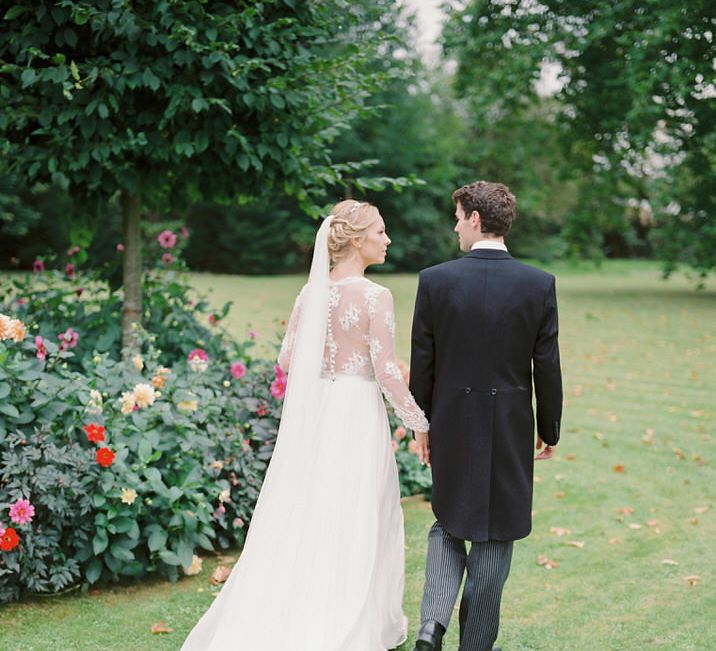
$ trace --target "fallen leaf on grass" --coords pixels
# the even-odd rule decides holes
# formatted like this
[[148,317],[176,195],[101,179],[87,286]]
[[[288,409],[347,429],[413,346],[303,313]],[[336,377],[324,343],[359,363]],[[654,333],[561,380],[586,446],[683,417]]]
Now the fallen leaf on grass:
[[609,539],[608,544],[613,545],[622,543],[621,542],[621,541],[618,537],[614,537]]
[[220,583],[224,583],[228,579],[231,572],[231,568],[223,565],[218,565],[215,569],[211,576],[210,583],[215,585]]
[[618,419],[617,414],[612,412],[608,412],[608,414],[607,414],[609,422],[616,422]]
[[698,581],[700,580],[700,576],[696,575],[690,575],[682,578],[691,586],[693,586],[697,585]]
[[695,418],[700,418],[706,415],[706,412],[703,410],[694,410],[690,412],[690,415]]
[[174,629],[170,629],[164,621],[158,621],[151,626],[151,634],[158,634],[171,633]]
[[655,519],[651,520],[649,520],[645,523],[650,527],[658,527],[659,525],[659,521]]
[[563,536],[571,534],[571,530],[566,528],[558,527],[551,527],[550,529],[550,533],[554,533],[556,535],[560,537]]
[[583,393],[583,386],[581,385],[576,385],[574,388],[573,392],[574,396],[578,397],[582,395]]
[[568,541],[565,543],[568,547],[569,546],[581,549],[585,546],[585,542],[584,541],[580,541],[572,540],[573,541]]
[[646,428],[644,436],[642,436],[642,442],[647,445],[652,445],[655,432],[654,429],[650,428]]
[[607,391],[612,391],[616,390],[617,386],[616,382],[610,379],[607,379],[606,386]]
[[621,507],[618,511],[620,514],[629,515],[633,513],[634,512],[634,508],[627,506],[623,507]]
[[554,493],[554,496],[559,499],[564,498],[566,494],[564,491],[558,491]]
[[551,569],[559,567],[559,563],[550,559],[544,555],[540,554],[537,560],[537,564],[547,569]]
[[628,526],[630,529],[637,530],[642,528],[642,525],[637,523],[629,523]]
[[672,451],[679,460],[681,460],[685,459],[685,455],[683,451],[679,448],[675,446]]
[[695,517],[689,520],[689,523],[693,525],[698,525],[699,523],[699,519]]
[[565,457],[567,461],[572,461],[576,459],[576,455],[573,453],[567,453]]
[[664,559],[660,562],[665,565],[676,566],[680,564],[676,561],[671,559]]
[[709,510],[710,506],[699,506],[701,507],[696,507],[694,508],[694,512],[701,514],[705,513]]
[[625,472],[625,467],[623,464],[619,463],[613,466],[612,470],[616,473],[621,473]]

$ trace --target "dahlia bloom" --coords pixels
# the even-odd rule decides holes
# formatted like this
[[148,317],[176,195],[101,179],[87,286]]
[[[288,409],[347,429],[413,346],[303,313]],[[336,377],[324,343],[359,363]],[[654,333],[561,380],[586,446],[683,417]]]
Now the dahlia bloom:
[[242,361],[238,361],[231,364],[230,368],[230,372],[232,376],[236,379],[241,379],[246,373],[246,366]]
[[98,464],[105,468],[110,466],[113,462],[115,457],[115,453],[110,449],[106,447],[102,447],[97,450],[95,457]]
[[87,413],[97,415],[103,413],[103,399],[101,393],[95,389],[91,389],[90,392],[90,399],[87,405],[86,409]]
[[121,409],[121,413],[125,415],[129,414],[133,411],[136,405],[136,401],[134,393],[130,391],[131,392],[123,392],[120,399],[122,403]]
[[39,273],[45,270],[45,266],[43,261],[39,259],[36,259],[33,263],[33,272],[35,273]]
[[89,441],[95,444],[99,444],[105,440],[105,436],[106,428],[103,426],[96,423],[91,423],[84,426],[83,429],[85,432]]
[[10,528],[5,529],[0,539],[0,550],[8,552],[15,548],[19,543],[19,538],[14,528],[8,527]]
[[60,348],[63,351],[68,348],[75,348],[77,345],[79,336],[77,332],[70,327],[64,332],[58,335],[58,339],[61,341]]
[[121,495],[121,502],[129,505],[133,504],[136,499],[138,494],[136,490],[132,488],[122,488]]
[[140,383],[135,386],[133,392],[136,404],[139,408],[150,406],[155,402],[156,394],[154,387],[150,384],[146,383]]
[[23,525],[31,521],[35,514],[34,506],[27,500],[23,499],[20,499],[10,506],[10,510],[9,512],[11,521],[19,525]]
[[270,391],[273,397],[278,400],[282,400],[285,396],[287,384],[287,376],[277,364],[275,367],[274,365],[275,374],[275,378],[270,387]]
[[45,346],[43,338],[38,335],[35,338],[35,342],[36,354],[37,358],[44,361],[47,356],[47,350]]
[[208,354],[202,349],[198,348],[190,352],[188,355],[189,366],[192,371],[197,372],[205,372],[208,368]]
[[169,265],[173,263],[174,259],[173,255],[167,252],[163,254],[161,259],[163,264],[165,265]]
[[17,343],[22,342],[27,334],[26,329],[23,323],[17,319],[13,319],[0,313],[0,341],[10,339]]
[[169,230],[164,230],[158,235],[157,240],[162,248],[173,248],[176,244],[177,238],[176,234]]

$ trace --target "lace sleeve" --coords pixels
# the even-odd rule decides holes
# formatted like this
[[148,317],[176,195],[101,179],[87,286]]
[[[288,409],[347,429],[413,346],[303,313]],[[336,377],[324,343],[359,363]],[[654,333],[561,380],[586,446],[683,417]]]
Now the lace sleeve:
[[395,325],[392,294],[386,289],[382,289],[371,302],[369,313],[370,318],[369,335],[370,353],[376,379],[384,394],[404,424],[406,428],[419,431],[428,431],[429,425],[424,413],[416,403],[405,382],[395,357],[394,346]]
[[303,290],[302,288],[295,301],[289,320],[287,328],[280,350],[278,358],[278,364],[285,373],[288,373],[297,331],[298,325],[300,319]]

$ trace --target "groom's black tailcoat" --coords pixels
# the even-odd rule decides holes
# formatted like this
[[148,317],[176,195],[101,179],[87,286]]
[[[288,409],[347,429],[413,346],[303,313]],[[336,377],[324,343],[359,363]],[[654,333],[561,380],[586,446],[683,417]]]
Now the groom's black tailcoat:
[[413,320],[410,389],[430,421],[430,451],[433,479],[432,505],[435,516],[445,530],[460,539],[474,541],[519,539],[529,534],[531,526],[535,418],[532,407],[533,381],[537,408],[537,431],[546,444],[555,445],[559,440],[562,403],[562,387],[558,343],[558,320],[554,276],[516,261],[505,250],[475,249],[464,257],[421,271]]

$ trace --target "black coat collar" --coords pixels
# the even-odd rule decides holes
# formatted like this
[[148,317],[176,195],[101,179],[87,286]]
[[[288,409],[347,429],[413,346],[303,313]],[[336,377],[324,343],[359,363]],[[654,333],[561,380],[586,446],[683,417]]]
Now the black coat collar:
[[488,259],[503,260],[512,259],[512,256],[506,251],[498,249],[477,248],[470,251],[465,257],[473,258]]

